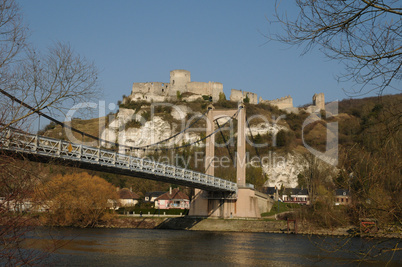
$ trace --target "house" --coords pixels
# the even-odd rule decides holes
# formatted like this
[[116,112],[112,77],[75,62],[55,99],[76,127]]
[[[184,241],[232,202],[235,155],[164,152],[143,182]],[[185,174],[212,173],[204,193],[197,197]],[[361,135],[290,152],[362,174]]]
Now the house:
[[291,188],[285,188],[283,192],[282,198],[284,202],[289,203],[305,204],[308,205],[310,204],[310,201],[307,189]]
[[121,207],[125,207],[134,206],[139,202],[140,196],[132,191],[132,190],[127,188],[123,188],[118,191],[119,198],[119,202]]
[[350,191],[345,189],[336,189],[335,192],[335,205],[350,205],[352,201],[350,193]]
[[155,199],[155,208],[164,209],[189,209],[190,207],[190,201],[188,196],[184,193],[180,191],[179,192],[179,188],[175,188],[175,189],[170,188],[169,192],[167,192]]

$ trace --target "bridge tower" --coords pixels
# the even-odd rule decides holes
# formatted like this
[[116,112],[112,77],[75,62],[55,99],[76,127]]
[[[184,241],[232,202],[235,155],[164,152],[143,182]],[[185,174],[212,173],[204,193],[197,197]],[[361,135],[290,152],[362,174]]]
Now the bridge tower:
[[237,153],[235,158],[236,164],[236,177],[238,190],[236,195],[225,193],[210,192],[205,190],[195,189],[195,193],[191,203],[189,216],[207,216],[224,218],[247,217],[258,218],[262,212],[268,211],[269,203],[269,199],[267,195],[258,192],[253,188],[246,186],[246,127],[245,129],[246,121],[245,107],[243,103],[239,103],[237,110],[215,110],[211,104],[208,108],[206,131],[206,136],[212,135],[206,141],[205,168],[205,173],[214,177],[215,144],[214,125],[214,121],[220,118],[227,117],[233,117],[238,111],[237,118],[238,122],[237,133]]

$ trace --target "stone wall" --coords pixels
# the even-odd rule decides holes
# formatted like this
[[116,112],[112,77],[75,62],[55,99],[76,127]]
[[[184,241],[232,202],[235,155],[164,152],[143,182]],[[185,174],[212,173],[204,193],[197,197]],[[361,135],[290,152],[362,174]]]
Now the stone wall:
[[241,90],[231,89],[230,100],[230,101],[237,102],[242,101],[243,99],[243,92]]
[[252,104],[258,104],[258,98],[257,94],[250,92],[234,89],[231,90],[230,101],[237,102],[242,101],[246,98],[248,97],[249,99],[249,103]]
[[149,82],[145,83],[133,83],[132,92],[133,93],[148,93],[160,95],[167,95],[167,93],[169,90],[169,85],[168,83],[158,82]]
[[289,108],[293,108],[293,101],[292,97],[288,96],[273,100],[263,100],[260,96],[260,103],[270,104],[270,105],[278,107],[280,109],[285,110]]

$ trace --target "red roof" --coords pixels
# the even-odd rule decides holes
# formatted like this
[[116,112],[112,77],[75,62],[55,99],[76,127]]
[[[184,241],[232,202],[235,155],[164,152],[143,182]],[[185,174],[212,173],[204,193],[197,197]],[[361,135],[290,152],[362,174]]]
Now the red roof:
[[119,198],[122,199],[140,199],[140,196],[137,194],[131,191],[127,188],[122,188],[124,189],[119,190]]
[[165,200],[180,199],[189,200],[189,197],[184,193],[178,190],[180,189],[176,188],[172,190],[172,194],[169,193],[171,192],[167,192],[155,199],[156,200]]

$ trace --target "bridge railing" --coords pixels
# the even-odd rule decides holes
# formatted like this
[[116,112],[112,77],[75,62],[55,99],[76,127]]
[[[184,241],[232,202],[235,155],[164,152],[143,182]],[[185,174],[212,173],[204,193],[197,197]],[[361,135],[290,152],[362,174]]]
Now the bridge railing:
[[198,185],[204,185],[214,189],[232,192],[237,192],[237,184],[223,179],[187,169],[148,160],[128,155],[120,154],[116,152],[99,148],[91,147],[62,140],[59,140],[47,137],[25,133],[10,129],[0,132],[0,149],[39,155],[56,158],[60,158],[105,166],[118,168],[147,174],[184,180],[193,184],[196,189]]

